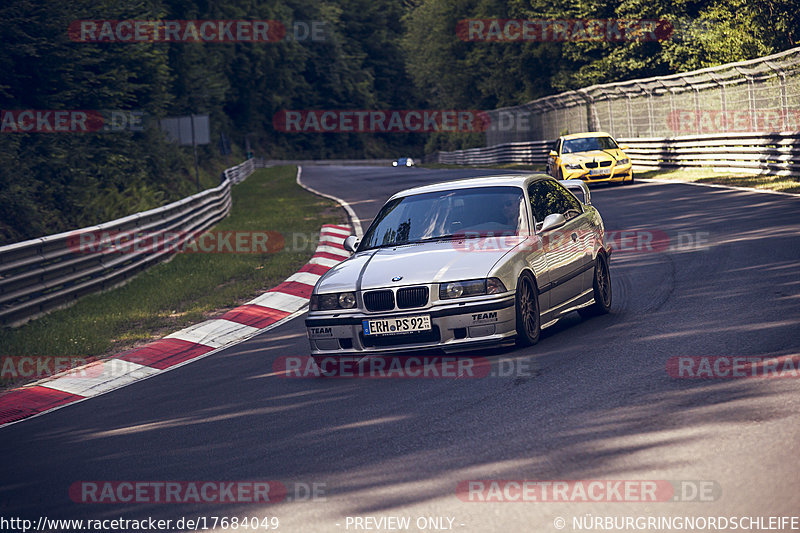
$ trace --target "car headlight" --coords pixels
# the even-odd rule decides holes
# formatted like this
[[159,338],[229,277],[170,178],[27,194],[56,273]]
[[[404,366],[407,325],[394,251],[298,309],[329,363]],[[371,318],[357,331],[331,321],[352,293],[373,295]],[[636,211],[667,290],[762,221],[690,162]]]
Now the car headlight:
[[354,293],[350,292],[347,292],[338,294],[338,303],[341,308],[347,309],[351,309],[355,307],[356,303],[356,298]]
[[443,283],[439,285],[439,298],[443,300],[464,297],[492,294],[496,294],[506,292],[504,284],[497,278],[482,279]]
[[353,309],[356,305],[356,298],[354,292],[346,292],[342,293],[318,294],[312,294],[309,304],[309,309],[313,311],[319,310],[348,309]]
[[622,158],[624,159],[620,159],[617,161],[617,165],[620,166],[626,165],[630,163],[630,159],[628,158]]
[[571,170],[575,170],[582,169],[580,163],[574,163],[572,164],[565,164],[565,168]]
[[398,163],[397,161],[393,161],[392,164],[392,166],[396,167],[397,165],[398,167]]

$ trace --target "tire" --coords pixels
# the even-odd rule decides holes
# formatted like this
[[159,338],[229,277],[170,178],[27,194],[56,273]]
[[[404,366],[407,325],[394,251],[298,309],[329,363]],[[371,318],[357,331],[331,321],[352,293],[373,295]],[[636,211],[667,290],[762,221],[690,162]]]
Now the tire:
[[559,166],[555,175],[556,179],[560,181],[564,179],[563,177],[563,173],[560,166]]
[[531,275],[527,273],[523,273],[520,277],[517,284],[516,299],[515,305],[516,311],[516,318],[517,344],[521,346],[529,346],[538,343],[541,327],[541,320],[538,302],[538,291]]
[[597,257],[594,268],[593,293],[594,303],[590,306],[577,310],[584,319],[609,313],[612,300],[612,293],[610,271],[607,258],[604,253],[600,253]]
[[631,171],[630,180],[626,183],[629,184],[634,184],[634,174],[632,170]]

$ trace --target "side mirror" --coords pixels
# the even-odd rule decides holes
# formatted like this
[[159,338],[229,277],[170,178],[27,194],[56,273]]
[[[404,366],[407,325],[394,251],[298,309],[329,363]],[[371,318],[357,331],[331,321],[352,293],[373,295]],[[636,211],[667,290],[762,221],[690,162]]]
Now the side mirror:
[[619,145],[619,148],[624,151],[624,150],[628,150],[630,149],[629,145],[624,144],[620,144],[622,145]]
[[543,232],[560,227],[566,224],[566,218],[561,214],[556,213],[548,215],[544,220],[540,232]]
[[573,180],[564,180],[559,183],[561,183],[580,200],[582,198],[575,191],[580,191],[583,197],[582,203],[586,205],[591,205],[591,196],[589,188],[587,183],[580,180],[577,179]]
[[344,249],[354,254],[357,248],[360,243],[359,239],[354,235],[349,235],[345,240],[343,244]]
[[552,157],[557,157],[557,152],[553,150],[552,149],[549,153],[549,156]]

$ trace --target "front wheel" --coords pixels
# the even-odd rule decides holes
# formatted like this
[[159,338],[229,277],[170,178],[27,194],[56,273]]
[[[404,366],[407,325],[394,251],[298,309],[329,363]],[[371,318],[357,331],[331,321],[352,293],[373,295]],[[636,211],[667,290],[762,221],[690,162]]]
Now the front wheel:
[[516,321],[517,343],[522,346],[529,346],[538,342],[541,328],[538,300],[538,292],[532,278],[529,274],[525,273],[520,278],[517,285],[516,300]]
[[634,174],[632,170],[631,169],[630,180],[626,183],[630,184],[634,184]]
[[605,314],[609,313],[612,299],[612,293],[610,271],[606,254],[600,253],[597,257],[594,270],[593,293],[594,303],[590,306],[578,310],[579,314],[584,318]]

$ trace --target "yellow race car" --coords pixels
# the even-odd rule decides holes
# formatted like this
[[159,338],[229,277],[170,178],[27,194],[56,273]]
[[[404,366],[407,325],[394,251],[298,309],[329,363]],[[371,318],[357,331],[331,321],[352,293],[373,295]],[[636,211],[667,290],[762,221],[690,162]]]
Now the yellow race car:
[[566,135],[559,138],[552,147],[548,157],[547,168],[548,174],[560,180],[579,179],[592,183],[599,182],[634,183],[634,176],[630,159],[623,151],[629,146],[618,144],[608,133],[600,132],[586,132],[575,134]]

